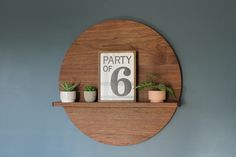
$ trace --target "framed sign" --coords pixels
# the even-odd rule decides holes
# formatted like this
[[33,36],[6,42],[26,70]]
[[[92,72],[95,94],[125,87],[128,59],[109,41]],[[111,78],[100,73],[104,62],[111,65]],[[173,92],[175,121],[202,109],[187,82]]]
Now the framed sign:
[[135,101],[136,99],[136,52],[134,51],[100,51],[99,58],[99,73],[100,77],[99,82],[99,101]]

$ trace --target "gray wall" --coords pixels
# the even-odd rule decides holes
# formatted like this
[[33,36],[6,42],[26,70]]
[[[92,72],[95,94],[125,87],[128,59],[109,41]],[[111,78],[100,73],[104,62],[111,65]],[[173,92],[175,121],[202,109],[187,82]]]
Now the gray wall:
[[[232,0],[133,0],[66,0],[62,1],[54,0],[0,0],[0,157],[158,157],[234,157],[236,152],[236,105],[235,101],[236,75],[235,69],[236,63],[236,19],[236,1]],[[59,99],[57,85],[60,64],[67,49],[75,38],[88,27],[102,20],[111,18],[125,18],[137,20],[151,26],[164,35],[174,48],[180,60],[182,66],[184,82],[183,97],[183,106],[179,108],[169,125],[160,133],[144,143],[125,147],[116,147],[97,143],[81,133],[69,120],[62,108],[51,108],[51,102]]]

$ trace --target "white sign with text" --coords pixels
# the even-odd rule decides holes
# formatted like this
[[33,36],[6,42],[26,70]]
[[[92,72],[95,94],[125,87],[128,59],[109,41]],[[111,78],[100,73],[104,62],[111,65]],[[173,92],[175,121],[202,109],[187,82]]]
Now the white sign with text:
[[102,101],[135,101],[136,92],[135,88],[136,82],[136,55],[135,51],[104,51],[100,52],[100,70],[99,68],[100,74],[100,87],[99,100]]

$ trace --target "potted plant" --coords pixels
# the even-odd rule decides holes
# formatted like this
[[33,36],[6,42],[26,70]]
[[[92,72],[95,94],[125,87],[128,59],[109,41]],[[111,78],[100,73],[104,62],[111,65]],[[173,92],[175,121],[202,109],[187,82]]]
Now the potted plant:
[[86,102],[94,102],[96,99],[96,95],[97,95],[96,91],[96,87],[89,85],[88,85],[84,87],[84,98]]
[[172,88],[168,86],[163,83],[159,82],[156,81],[157,73],[152,73],[148,74],[147,80],[146,80],[138,85],[139,86],[135,87],[141,90],[145,89],[149,89],[148,93],[148,97],[151,102],[162,102],[167,99],[165,98],[168,96],[176,97],[175,96],[175,94]]
[[76,93],[75,89],[78,85],[79,87],[79,83],[67,82],[62,82],[60,85],[60,96],[61,102],[75,102],[76,97]]

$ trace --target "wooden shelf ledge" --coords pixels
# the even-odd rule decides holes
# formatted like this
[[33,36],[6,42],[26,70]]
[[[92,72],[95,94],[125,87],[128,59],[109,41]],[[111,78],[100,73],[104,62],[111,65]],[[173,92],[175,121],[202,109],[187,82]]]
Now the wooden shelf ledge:
[[141,102],[98,102],[90,103],[82,102],[64,103],[57,101],[59,102],[53,102],[52,105],[56,107],[70,107],[87,108],[148,108],[163,107],[174,108],[178,107],[178,102],[167,102],[159,103]]

